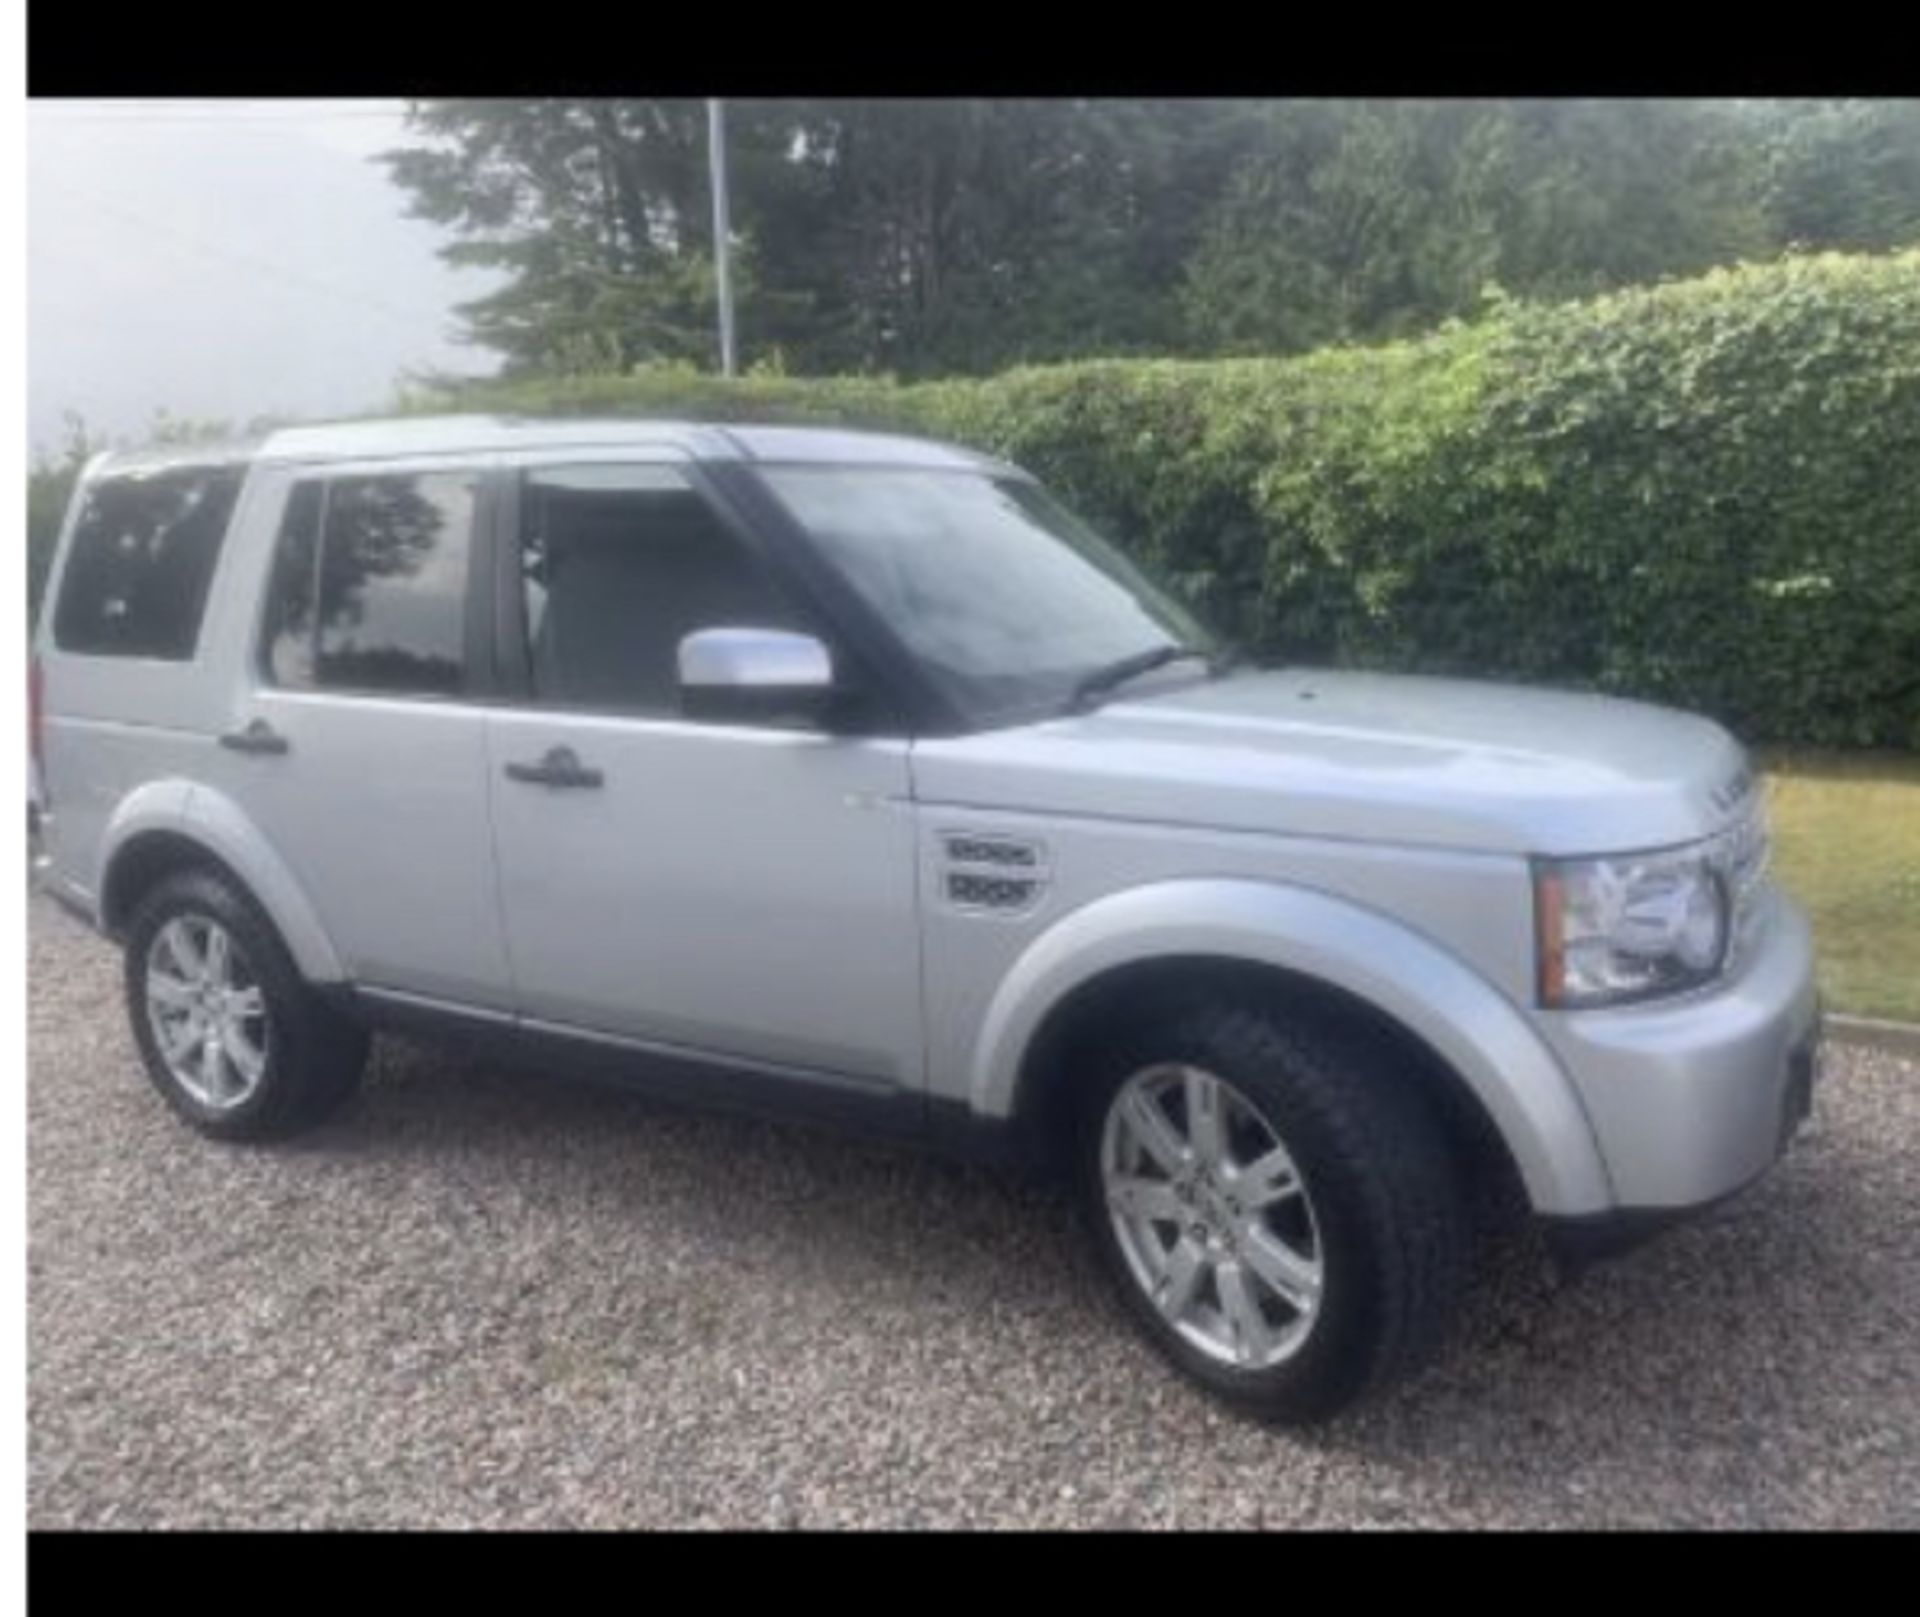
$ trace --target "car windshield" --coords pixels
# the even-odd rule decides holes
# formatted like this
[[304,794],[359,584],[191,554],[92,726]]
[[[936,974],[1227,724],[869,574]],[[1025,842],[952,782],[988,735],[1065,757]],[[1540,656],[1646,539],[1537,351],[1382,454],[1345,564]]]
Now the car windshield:
[[942,684],[976,717],[1067,705],[1089,677],[1165,646],[1212,657],[1220,645],[1188,611],[1032,481],[965,470],[782,465],[763,469],[766,482],[842,574]]

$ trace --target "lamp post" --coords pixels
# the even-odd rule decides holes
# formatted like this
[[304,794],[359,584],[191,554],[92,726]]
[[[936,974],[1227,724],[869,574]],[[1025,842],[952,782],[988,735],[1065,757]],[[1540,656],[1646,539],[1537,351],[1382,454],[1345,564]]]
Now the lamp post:
[[721,367],[723,376],[734,377],[736,370],[736,348],[730,265],[730,240],[729,207],[725,153],[725,127],[723,103],[719,98],[710,98],[707,103],[710,165],[713,213],[713,234],[717,289]]

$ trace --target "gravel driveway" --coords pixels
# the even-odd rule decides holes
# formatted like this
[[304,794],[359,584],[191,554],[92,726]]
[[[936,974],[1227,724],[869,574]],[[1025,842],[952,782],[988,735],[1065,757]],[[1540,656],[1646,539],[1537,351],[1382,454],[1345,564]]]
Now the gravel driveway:
[[933,1161],[794,1129],[673,1113],[613,1092],[496,1071],[427,1047],[383,1040],[363,1098],[320,1134],[272,1152],[210,1145],[173,1122],[138,1070],[120,1008],[116,954],[39,897],[30,902],[30,1523],[51,1526],[870,1525],[1920,1525],[1920,1065],[1840,1050],[1808,1133],[1774,1176],[1703,1221],[1564,1290],[1524,1244],[1495,1263],[1448,1360],[1385,1401],[1305,1439],[1246,1424],[1185,1387],[1122,1327],[1055,1196]]

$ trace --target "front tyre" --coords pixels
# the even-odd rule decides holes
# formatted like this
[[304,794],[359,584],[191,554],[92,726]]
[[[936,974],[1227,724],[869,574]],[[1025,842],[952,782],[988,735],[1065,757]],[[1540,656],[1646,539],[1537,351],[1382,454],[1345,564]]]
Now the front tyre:
[[1222,1000],[1184,1001],[1112,1042],[1085,1073],[1074,1139],[1075,1181],[1084,1222],[1131,1315],[1160,1350],[1188,1375],[1230,1401],[1270,1419],[1300,1423],[1325,1418],[1418,1365],[1440,1341],[1466,1279],[1467,1235],[1457,1169],[1438,1121],[1381,1044],[1329,1017]]
[[141,902],[127,929],[124,975],[130,1021],[149,1079],[178,1114],[203,1134],[228,1140],[263,1140],[288,1136],[325,1118],[354,1091],[369,1049],[367,1033],[324,1002],[307,984],[272,926],[248,895],[223,874],[194,868],[166,878]]

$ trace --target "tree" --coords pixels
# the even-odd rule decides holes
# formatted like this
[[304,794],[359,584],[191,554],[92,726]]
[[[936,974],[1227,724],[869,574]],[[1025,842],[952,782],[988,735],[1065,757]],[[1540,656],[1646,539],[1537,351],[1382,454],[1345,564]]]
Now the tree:
[[[801,373],[964,374],[1085,355],[1272,352],[1414,332],[1475,309],[1490,290],[1554,300],[1773,253],[1788,245],[1882,247],[1920,236],[1920,103],[1547,100],[1161,101],[801,100],[735,102],[728,120],[743,353]],[[472,338],[501,352],[510,370],[592,371],[663,362],[711,363],[716,352],[704,110],[697,100],[550,100],[421,102],[412,115],[421,143],[385,156],[417,214],[450,230],[449,259],[505,270],[507,284],[465,309]]]
[[[729,111],[729,149],[745,346],[802,370],[981,371],[1021,359],[1164,348],[1179,341],[1174,290],[1205,213],[1254,124],[1252,109],[1235,103],[818,100],[738,102]],[[412,211],[453,231],[449,260],[507,270],[508,285],[464,308],[473,339],[502,351],[511,369],[625,368],[634,364],[710,357],[713,325],[704,115],[697,101],[443,101],[417,105],[411,121],[426,143],[385,154],[393,179],[412,196]]]
[[1666,274],[1682,274],[1764,250],[1769,238],[1756,193],[1757,167],[1709,105],[1681,102],[1400,101],[1277,103],[1256,154],[1237,172],[1190,268],[1184,299],[1194,341],[1213,351],[1289,351],[1331,341],[1394,336],[1473,310],[1492,284],[1516,294],[1562,298]]
[[1765,149],[1764,197],[1767,210],[1780,238],[1790,245],[1879,250],[1920,242],[1920,101],[1841,100],[1804,103],[1764,103],[1745,112],[1744,119]]
[[[704,358],[710,349],[714,302],[702,103],[692,100],[547,100],[448,100],[416,104],[409,116],[429,143],[383,154],[393,180],[411,196],[413,214],[447,227],[459,238],[444,250],[449,261],[505,270],[507,285],[462,307],[474,340],[503,352],[511,369],[618,369],[648,361]],[[751,169],[768,122],[747,117],[734,120],[735,161]]]

